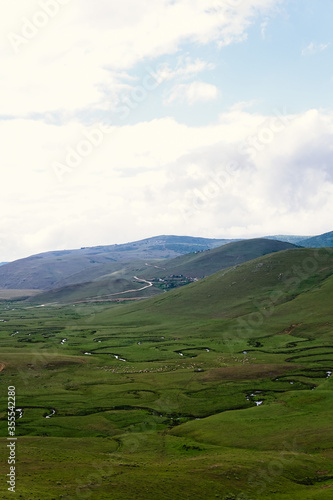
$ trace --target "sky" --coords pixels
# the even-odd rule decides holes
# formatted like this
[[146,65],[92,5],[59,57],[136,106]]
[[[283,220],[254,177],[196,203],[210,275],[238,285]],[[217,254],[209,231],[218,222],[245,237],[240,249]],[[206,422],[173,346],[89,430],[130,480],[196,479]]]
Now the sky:
[[16,0],[1,3],[0,28],[0,138],[1,142],[0,261],[10,261],[45,251],[121,243],[164,234],[184,235],[217,238],[248,238],[276,234],[316,235],[332,230],[333,196],[333,31],[333,0],[122,0]]

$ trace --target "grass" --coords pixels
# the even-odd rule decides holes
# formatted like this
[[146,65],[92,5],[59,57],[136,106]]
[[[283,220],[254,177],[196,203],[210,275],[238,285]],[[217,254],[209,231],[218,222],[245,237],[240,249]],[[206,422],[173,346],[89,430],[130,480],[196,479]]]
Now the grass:
[[[264,239],[254,239],[227,244],[214,249],[198,252],[187,253],[178,257],[153,261],[141,260],[136,260],[112,262],[104,262],[104,257],[99,263],[95,262],[94,265],[72,255],[66,255],[59,264],[58,260],[53,266],[49,263],[52,268],[57,269],[60,274],[67,271],[69,276],[63,276],[58,284],[46,287],[52,289],[30,299],[30,303],[66,303],[84,300],[94,301],[98,296],[114,300],[122,298],[144,298],[160,294],[164,288],[179,286],[181,281],[201,278],[212,274],[222,269],[230,267],[266,254],[296,247],[290,243]],[[144,286],[132,277],[137,276],[145,279],[154,281],[154,286],[140,290]],[[84,269],[76,273],[71,273],[68,267],[71,261],[80,266],[87,265]],[[183,275],[183,280],[170,279],[174,275]],[[39,273],[41,277],[45,275],[45,270],[42,266]],[[40,265],[44,264],[45,257],[40,260]],[[125,293],[128,289],[138,291]],[[163,278],[163,282],[158,282],[158,278]],[[50,259],[55,258],[51,253]]]
[[[7,473],[7,386],[15,385],[19,410],[17,421],[17,497],[29,500],[70,499],[156,499],[198,499],[250,500],[329,499],[332,495],[333,480],[332,385],[333,349],[332,328],[333,256],[326,250],[295,249],[261,257],[182,288],[136,304],[115,305],[110,303],[33,307],[21,302],[4,302],[0,304],[0,374],[2,390],[0,396],[0,467],[3,478]],[[3,482],[2,499],[13,498]],[[303,270],[311,263],[311,273]]]
[[120,272],[121,276],[129,268],[137,267],[137,260],[141,261],[138,266],[145,267],[145,263],[153,259],[159,259],[170,258],[187,253],[215,247],[225,244],[228,240],[223,240],[175,236],[159,236],[135,242],[118,245],[110,245],[86,248],[48,252],[15,261],[1,267],[0,274],[0,287],[25,288],[48,290],[78,283],[84,283],[109,274]]

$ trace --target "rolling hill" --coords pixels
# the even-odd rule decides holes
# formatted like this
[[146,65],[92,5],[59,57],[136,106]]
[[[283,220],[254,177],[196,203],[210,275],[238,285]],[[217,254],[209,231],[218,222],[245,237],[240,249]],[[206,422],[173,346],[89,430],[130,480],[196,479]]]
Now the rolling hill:
[[[20,495],[31,500],[88,496],[102,500],[110,499],[110,490],[117,500],[188,499],[259,500],[325,500],[331,498],[333,482],[332,374],[333,362],[333,322],[332,307],[333,285],[333,249],[290,248],[261,256],[222,270],[196,282],[161,295],[129,304],[95,303],[34,307],[26,303],[0,304],[1,379],[4,387],[15,385],[19,399],[17,434],[20,447]],[[8,435],[7,414],[3,412],[0,422],[1,441],[5,451]],[[0,462],[1,473],[7,474],[7,462]],[[2,394],[1,403],[5,409],[9,396]]]
[[[79,282],[51,290],[34,297],[31,301],[40,303],[59,302],[72,302],[82,300],[115,300],[123,298],[135,299],[155,295],[169,289],[210,275],[220,270],[266,254],[296,247],[290,243],[261,239],[254,239],[230,243],[211,250],[191,253],[172,259],[168,259],[146,262],[139,261],[127,263],[117,263],[110,265],[98,266],[97,273],[105,272],[104,276],[81,283],[82,277],[91,278],[96,270],[78,273],[76,276]],[[140,284],[139,278],[146,280],[150,286]],[[75,276],[69,278],[74,281]],[[113,272],[109,272],[112,268]]]
[[[197,254],[193,253],[160,263],[161,269],[154,270],[153,276],[162,276],[169,273],[176,274],[180,274],[194,278],[199,278],[210,275],[225,268],[237,265],[260,256],[288,249],[296,248],[295,245],[285,242],[257,238],[229,243],[220,247]],[[151,275],[151,271],[149,267],[146,271],[145,276]]]
[[[197,282],[170,292],[161,296],[147,300],[142,304],[137,304],[111,311],[113,318],[126,316],[126,321],[133,322],[136,312],[140,318],[143,313],[155,317],[158,322],[163,318],[187,319],[202,318],[242,318],[254,311],[258,311],[263,315],[262,308],[266,307],[273,310],[279,316],[277,312],[280,306],[295,301],[298,296],[303,296],[302,300],[306,302],[309,292],[316,290],[313,297],[318,297],[318,301],[313,302],[312,309],[305,308],[300,310],[302,315],[320,317],[322,305],[326,308],[331,295],[325,297],[323,285],[326,279],[332,281],[333,269],[333,250],[327,248],[319,249],[294,248],[263,256],[236,266],[227,268]],[[270,311],[268,317],[273,316]],[[260,325],[256,328],[260,331]]]
[[[93,323],[101,330],[111,324],[114,331],[130,337],[141,347],[127,347],[123,340],[119,351],[132,367],[137,355],[142,359],[141,345],[147,345],[151,365],[178,355],[180,360],[174,362],[177,375],[170,375],[166,405],[173,419],[160,446],[172,439],[186,450],[198,450],[198,456],[188,455],[188,470],[199,469],[210,477],[213,484],[228,484],[230,495],[221,498],[261,498],[294,499],[329,498],[333,475],[332,453],[333,435],[331,424],[333,348],[332,342],[333,250],[325,248],[318,250],[302,248],[288,250],[264,256],[227,269],[185,287],[146,301],[105,311],[93,317]],[[237,460],[237,467],[231,477],[222,471],[230,452]],[[109,352],[106,339],[100,336],[101,344],[90,351],[97,357]],[[157,398],[151,408],[163,414],[161,398]],[[153,373],[154,390],[166,380]],[[280,470],[271,472],[272,463],[277,464]],[[216,453],[213,461],[206,463],[210,454]],[[254,465],[254,456],[260,461]]]
[[305,239],[298,241],[298,244],[304,247],[318,248],[323,247],[332,247],[333,245],[333,231],[327,233],[325,233],[321,235]]
[[297,245],[305,247],[312,248],[333,247],[333,232],[329,232],[323,234],[311,237],[307,236],[285,235],[266,236],[265,238],[289,242]]
[[[22,259],[0,266],[0,290],[8,290],[3,296],[10,298],[32,296],[43,302],[70,302],[78,300],[97,298],[101,296],[109,300],[119,298],[144,298],[209,275],[220,270],[269,253],[291,248],[295,242],[304,247],[313,247],[332,246],[332,232],[320,236],[307,239],[296,236],[280,236],[281,241],[274,237],[232,241],[223,239],[212,239],[176,236],[159,236],[125,244],[82,248],[77,250],[68,250],[48,252]],[[145,279],[153,284],[149,287],[141,286],[137,278]],[[38,290],[42,295],[35,294]]]
[[301,241],[308,238],[307,236],[291,235],[276,235],[272,236],[265,236],[266,239],[269,239],[283,241],[291,243],[298,245],[300,241]]
[[176,236],[159,236],[125,244],[82,248],[77,250],[68,250],[48,252],[35,255],[6,264],[0,268],[0,289],[35,289],[46,290],[71,284],[80,283],[117,271],[124,266],[120,263],[132,261],[173,258],[191,252],[204,250],[217,247],[231,241],[223,239],[212,239]]

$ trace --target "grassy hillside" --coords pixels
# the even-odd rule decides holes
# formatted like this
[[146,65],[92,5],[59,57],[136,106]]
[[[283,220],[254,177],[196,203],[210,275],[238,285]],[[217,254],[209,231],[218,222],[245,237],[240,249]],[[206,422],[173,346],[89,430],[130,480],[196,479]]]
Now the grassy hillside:
[[296,248],[295,245],[285,242],[257,238],[230,243],[217,248],[199,253],[193,253],[167,261],[161,262],[160,265],[164,269],[156,269],[152,272],[150,267],[146,269],[145,276],[163,276],[170,273],[200,278],[204,276],[208,276],[228,267],[235,266],[263,255],[288,249]]
[[310,247],[314,248],[319,247],[332,247],[333,245],[333,231],[330,232],[326,233],[325,233],[321,235],[305,239],[299,240],[299,244],[304,247]]
[[164,259],[173,258],[194,251],[200,251],[219,246],[232,240],[173,236],[160,236],[125,244],[83,248],[76,250],[66,250],[43,253],[9,263],[0,267],[0,289],[42,289],[46,290],[89,281],[88,274],[92,280],[108,273],[115,272],[124,266],[120,263],[141,260],[145,262],[152,259]]
[[265,236],[266,239],[269,239],[282,241],[291,243],[297,245],[302,240],[309,238],[309,236],[291,235],[275,235],[273,236]]
[[36,296],[42,291],[40,290],[32,289],[34,290],[24,289],[23,290],[17,289],[12,290],[10,289],[0,289],[0,300],[14,300],[18,299],[23,300],[32,297]]
[[35,303],[75,303],[83,301],[89,301],[93,302],[102,300],[107,301],[116,301],[127,298],[132,300],[136,299],[140,299],[157,295],[162,292],[147,281],[138,278],[117,276],[112,275],[106,279],[99,279],[91,282],[75,284],[60,288],[36,295],[30,298],[28,302]]
[[[267,302],[267,306],[280,304],[294,299],[301,293],[307,292],[322,283],[332,272],[333,254],[329,249],[303,249],[299,248],[270,254],[219,272],[198,282],[151,300],[146,301],[143,309],[141,305],[134,305],[126,308],[125,318],[129,318],[132,314],[156,316],[159,322],[161,317],[188,318],[225,318],[242,317],[248,313],[260,308],[260,303]],[[124,310],[120,308],[112,313],[114,319],[124,315]],[[253,305],[258,302],[258,306]]]
[[[145,262],[139,261],[117,263],[95,266],[95,268],[80,272],[71,276],[67,280],[79,283],[44,293],[34,298],[33,302],[45,303],[52,302],[66,303],[81,300],[94,300],[100,297],[105,299],[130,298],[143,298],[157,294],[172,287],[192,281],[188,279],[170,279],[170,276],[181,276],[187,278],[198,279],[212,274],[222,269],[236,265],[259,256],[287,249],[296,248],[294,245],[284,242],[261,239],[254,239],[226,244],[215,249],[191,253],[172,259],[168,259]],[[137,278],[145,279],[154,284],[151,288],[139,286]],[[138,289],[137,293],[131,291],[127,294],[127,290]],[[103,276],[95,278],[104,272]]]
[[[213,499],[234,500],[327,500],[331,498],[333,485],[332,375],[333,359],[333,250],[324,248],[317,250],[303,248],[280,251],[224,270],[190,285],[134,304],[120,305],[102,303],[47,307],[31,307],[18,302],[0,304],[0,376],[3,388],[15,384],[18,408],[17,433],[19,448],[17,495],[29,500],[74,499],[87,498],[129,500]],[[7,435],[6,392],[0,398],[1,473],[7,474],[6,451]],[[13,498],[5,490],[2,499]]]

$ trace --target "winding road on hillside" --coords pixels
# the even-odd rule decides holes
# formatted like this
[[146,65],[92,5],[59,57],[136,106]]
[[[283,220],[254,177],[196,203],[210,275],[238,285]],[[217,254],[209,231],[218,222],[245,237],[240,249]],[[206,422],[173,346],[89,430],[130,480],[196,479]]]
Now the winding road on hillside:
[[87,297],[86,299],[79,301],[75,301],[75,303],[89,302],[93,301],[101,301],[114,300],[112,299],[107,299],[107,298],[133,292],[139,292],[153,286],[153,283],[149,281],[142,278],[138,278],[137,276],[133,276],[133,278],[137,280],[139,282],[145,283],[148,285],[141,287],[143,288],[135,289],[131,289],[120,292],[103,295],[91,297]]
[[[138,297],[119,299],[115,298],[113,299],[109,297],[121,295],[128,293],[140,292],[144,290],[153,286],[152,282],[136,276],[132,277],[139,282],[146,283],[146,285],[141,288],[135,289],[130,289],[120,292],[113,293],[102,295],[88,297],[84,299],[75,301],[71,301],[72,304],[75,304],[91,302],[109,302],[127,300],[138,300],[143,297]],[[36,306],[27,307],[30,308],[43,307],[57,304],[57,302],[53,302],[45,304]]]

